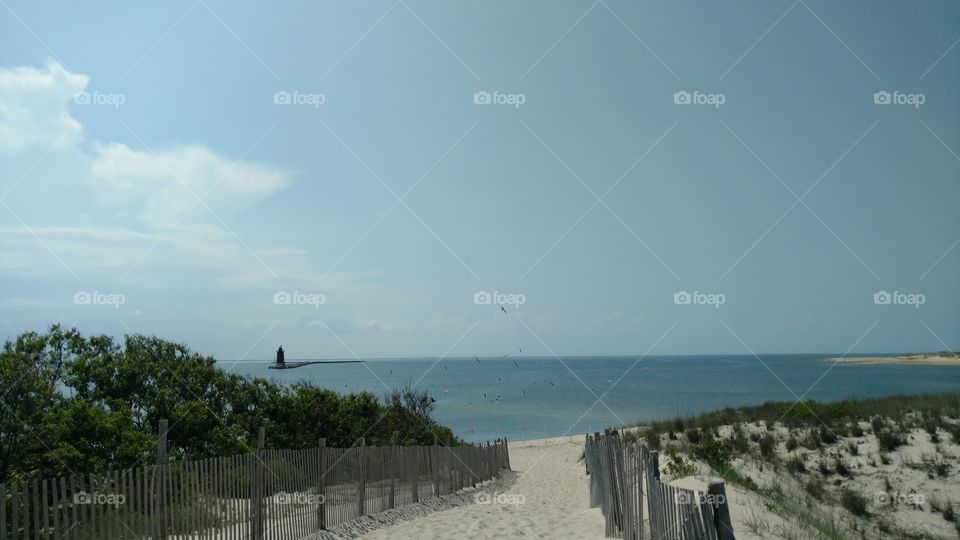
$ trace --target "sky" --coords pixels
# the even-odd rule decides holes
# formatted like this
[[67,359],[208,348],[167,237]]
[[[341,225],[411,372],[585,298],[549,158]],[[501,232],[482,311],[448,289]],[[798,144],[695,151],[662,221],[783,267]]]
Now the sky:
[[3,0],[0,4],[0,336],[6,339],[59,322],[90,334],[153,333],[223,359],[266,359],[282,343],[289,358],[525,355],[847,353],[953,350],[960,346],[960,104],[960,4],[949,2],[800,1],[644,4],[615,0],[496,2],[389,1],[252,3],[211,0],[76,3]]

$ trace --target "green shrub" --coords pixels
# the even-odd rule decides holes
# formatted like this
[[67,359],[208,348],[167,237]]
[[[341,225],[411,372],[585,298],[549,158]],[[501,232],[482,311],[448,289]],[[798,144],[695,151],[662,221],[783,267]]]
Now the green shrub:
[[668,454],[668,461],[665,467],[665,471],[673,478],[679,478],[696,475],[699,472],[695,464],[685,459],[682,455],[674,453]]
[[734,450],[731,444],[727,441],[711,440],[693,446],[692,453],[696,458],[705,462],[718,471],[724,471],[728,468],[734,454]]

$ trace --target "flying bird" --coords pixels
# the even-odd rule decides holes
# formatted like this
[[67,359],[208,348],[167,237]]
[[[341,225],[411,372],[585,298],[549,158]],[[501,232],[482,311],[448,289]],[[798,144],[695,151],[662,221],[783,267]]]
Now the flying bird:
[[502,305],[500,306],[501,312],[502,310],[505,314],[508,313],[504,306]]
[[479,358],[475,356],[476,363],[480,364],[478,363],[480,363]]

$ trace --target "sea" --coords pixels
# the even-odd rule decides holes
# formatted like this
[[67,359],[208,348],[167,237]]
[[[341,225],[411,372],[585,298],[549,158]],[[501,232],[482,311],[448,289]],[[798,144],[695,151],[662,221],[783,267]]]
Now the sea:
[[840,355],[818,354],[793,354],[789,355],[629,356],[505,357],[368,359],[360,363],[318,364],[285,370],[268,370],[271,361],[218,361],[219,366],[234,373],[263,377],[283,385],[303,381],[344,394],[365,390],[382,397],[408,383],[436,398],[434,418],[471,443],[506,437],[511,440],[582,435],[609,428],[738,406],[804,399],[824,401],[892,395],[960,391],[960,366],[874,365],[833,364],[829,359]]

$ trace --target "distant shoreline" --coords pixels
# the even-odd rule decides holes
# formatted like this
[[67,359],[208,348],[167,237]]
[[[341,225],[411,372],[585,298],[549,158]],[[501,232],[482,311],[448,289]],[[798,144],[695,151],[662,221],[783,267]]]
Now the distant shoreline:
[[960,355],[948,353],[925,353],[921,354],[890,356],[827,358],[825,362],[837,363],[869,365],[956,365],[960,366]]

